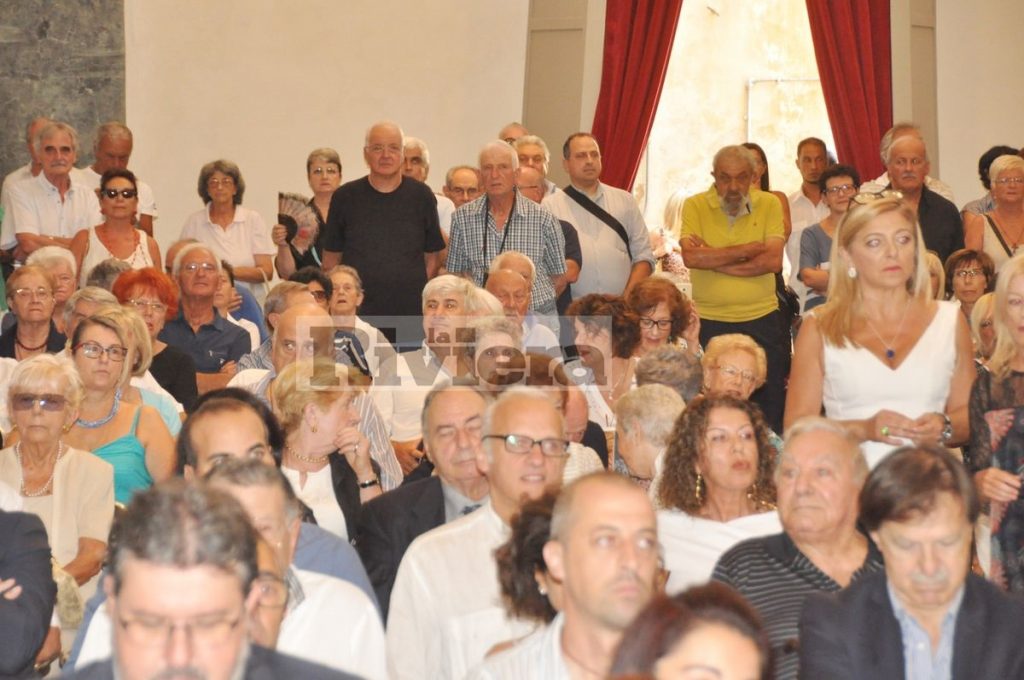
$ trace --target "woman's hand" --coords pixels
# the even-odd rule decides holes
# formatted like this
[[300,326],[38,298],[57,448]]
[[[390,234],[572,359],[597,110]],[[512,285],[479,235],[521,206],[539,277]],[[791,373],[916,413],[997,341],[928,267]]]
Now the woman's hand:
[[686,342],[688,351],[696,356],[700,351],[700,318],[695,307],[691,306],[691,309],[687,324],[681,335]]
[[917,426],[915,421],[903,415],[893,411],[882,409],[866,422],[864,439],[888,444],[894,446],[899,446],[905,443],[903,439],[912,439],[915,435]]
[[19,586],[14,578],[9,578],[4,580],[0,580],[0,595],[7,600],[15,600],[21,595],[22,589],[20,585]]
[[274,244],[279,247],[287,246],[287,229],[284,225],[276,224],[271,228],[271,238]]
[[1022,482],[1020,477],[1004,470],[989,467],[974,474],[974,479],[979,495],[986,501],[996,501],[1008,503],[1018,499]]
[[990,431],[990,447],[994,452],[999,446],[1012,426],[1014,419],[1014,413],[1015,409],[1010,408],[988,411],[983,415]]
[[341,428],[335,437],[334,442],[337,449],[346,459],[360,480],[364,480],[374,475],[369,452],[369,440],[354,426]]
[[906,436],[912,440],[916,445],[925,445],[944,444],[945,442],[942,435],[945,428],[946,419],[942,414],[933,412],[924,414],[913,421],[913,425]]

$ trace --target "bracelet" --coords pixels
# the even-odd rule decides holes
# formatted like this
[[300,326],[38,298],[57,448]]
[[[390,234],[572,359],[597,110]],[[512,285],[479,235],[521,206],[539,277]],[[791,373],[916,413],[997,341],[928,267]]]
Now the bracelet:
[[359,481],[358,485],[360,489],[367,489],[380,484],[379,478],[375,476],[374,477],[365,481]]
[[952,440],[954,432],[953,431],[953,427],[951,419],[947,413],[940,413],[944,421],[944,426],[941,435],[941,443],[945,444]]

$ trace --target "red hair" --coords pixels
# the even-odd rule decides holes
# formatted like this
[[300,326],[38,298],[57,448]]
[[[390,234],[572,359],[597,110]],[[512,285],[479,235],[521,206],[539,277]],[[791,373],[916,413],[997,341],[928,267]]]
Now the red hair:
[[135,289],[140,288],[154,291],[161,302],[167,306],[166,320],[170,320],[176,317],[178,310],[178,289],[176,284],[170,276],[156,268],[148,267],[136,270],[128,270],[119,275],[113,285],[111,291],[121,304],[126,304],[130,297],[130,293]]

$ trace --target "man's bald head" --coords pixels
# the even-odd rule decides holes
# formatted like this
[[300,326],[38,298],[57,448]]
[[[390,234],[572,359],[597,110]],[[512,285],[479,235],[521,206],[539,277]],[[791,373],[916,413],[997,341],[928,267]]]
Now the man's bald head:
[[521,165],[517,186],[521,195],[537,203],[541,202],[547,190],[543,173],[533,167]]
[[288,364],[298,359],[310,358],[314,356],[333,356],[333,326],[329,313],[317,304],[304,302],[287,308],[278,316],[272,342],[271,358],[275,369],[278,373]]
[[489,292],[493,294],[501,303],[505,313],[508,318],[520,323],[522,322],[528,310],[531,298],[531,291],[530,284],[519,272],[509,269],[500,269],[489,273],[485,288]]

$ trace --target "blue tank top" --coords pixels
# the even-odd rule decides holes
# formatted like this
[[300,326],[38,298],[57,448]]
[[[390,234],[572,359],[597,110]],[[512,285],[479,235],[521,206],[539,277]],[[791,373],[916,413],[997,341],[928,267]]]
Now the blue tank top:
[[136,436],[136,432],[142,406],[140,405],[136,412],[129,433],[93,450],[93,454],[110,463],[114,469],[114,489],[116,502],[125,504],[129,502],[134,491],[149,488],[153,482],[145,463],[145,448]]

